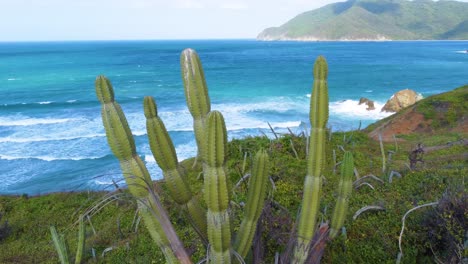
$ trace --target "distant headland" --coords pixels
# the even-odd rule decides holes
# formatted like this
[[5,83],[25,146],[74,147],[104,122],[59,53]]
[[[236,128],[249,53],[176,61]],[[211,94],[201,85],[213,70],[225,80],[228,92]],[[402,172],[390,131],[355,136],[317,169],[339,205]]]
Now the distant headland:
[[430,0],[347,0],[349,1],[330,4],[323,7],[300,14],[279,27],[271,27],[264,30],[257,36],[257,40],[270,41],[327,41],[331,40],[352,41],[378,41],[401,40],[468,40],[468,3],[448,0],[434,2]]

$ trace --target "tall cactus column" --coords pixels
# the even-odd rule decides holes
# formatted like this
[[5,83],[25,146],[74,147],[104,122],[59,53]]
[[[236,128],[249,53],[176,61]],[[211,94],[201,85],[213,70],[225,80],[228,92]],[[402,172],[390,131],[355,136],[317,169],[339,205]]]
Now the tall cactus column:
[[255,154],[251,176],[248,186],[247,202],[245,208],[245,214],[236,237],[234,248],[241,257],[245,258],[250,250],[257,225],[258,219],[259,219],[263,209],[267,190],[269,163],[269,158],[267,152],[264,150],[260,150]]
[[228,210],[230,197],[229,196],[228,181],[225,169],[226,156],[227,150],[227,140],[226,129],[224,119],[220,112],[215,111],[208,113],[205,136],[207,144],[205,155],[203,161],[205,200],[208,208],[207,213],[208,237],[210,245],[209,258],[209,262],[218,264],[225,263],[231,263],[231,235],[230,218]]
[[185,49],[181,54],[180,59],[182,79],[183,79],[186,101],[190,112],[193,118],[196,141],[198,149],[198,157],[203,157],[204,148],[206,147],[206,138],[203,131],[207,114],[210,112],[210,100],[206,82],[201,62],[197,53],[192,49]]
[[327,76],[328,72],[327,63],[324,57],[319,56],[314,65],[313,74],[314,78],[313,85],[313,89],[310,104],[310,117],[311,129],[309,145],[309,153],[307,159],[307,173],[304,183],[302,206],[298,225],[297,236],[297,242],[294,253],[294,257],[293,263],[305,263],[313,236],[316,228],[317,217],[320,203],[321,184],[322,186],[321,178],[325,161],[326,137],[326,126],[328,119],[328,97]]
[[139,156],[137,154],[134,139],[125,116],[120,106],[114,99],[114,95],[113,88],[109,80],[103,76],[98,76],[95,83],[96,91],[97,96],[102,105],[101,112],[104,125],[109,146],[114,154],[118,158],[124,176],[130,192],[138,201],[139,212],[150,234],[163,252],[166,258],[166,263],[179,263],[172,250],[169,242],[160,224],[153,214],[161,213],[152,209],[156,208],[151,204],[149,197],[149,186],[152,182],[146,167]]
[[345,220],[348,207],[348,201],[351,194],[353,188],[354,164],[352,153],[346,150],[343,160],[341,164],[341,178],[339,183],[338,192],[338,196],[336,204],[333,213],[331,223],[331,227],[329,235],[330,239],[332,239],[337,236],[341,227],[343,226]]

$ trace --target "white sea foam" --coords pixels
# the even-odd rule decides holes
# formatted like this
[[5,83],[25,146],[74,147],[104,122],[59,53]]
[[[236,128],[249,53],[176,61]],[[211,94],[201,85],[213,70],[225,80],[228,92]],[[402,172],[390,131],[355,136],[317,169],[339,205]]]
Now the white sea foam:
[[8,78],[7,81],[13,81],[22,80],[20,78]]
[[461,51],[456,51],[456,53],[468,53],[468,50],[459,50]]
[[65,102],[69,103],[73,103],[77,101],[78,100],[68,100]]
[[364,92],[368,93],[372,93],[374,91],[372,90],[367,90]]
[[44,105],[49,104],[53,103],[51,102],[53,101],[41,101],[43,102],[38,102],[38,104]]
[[101,179],[95,179],[94,182],[95,184],[102,185],[112,185],[113,183],[114,182],[110,179],[105,179],[99,178]]
[[330,105],[330,113],[338,116],[352,119],[357,120],[361,119],[364,120],[376,120],[384,118],[392,114],[387,112],[381,112],[381,108],[382,108],[384,104],[380,102],[374,102],[375,110],[366,110],[367,105],[363,104],[359,105],[359,101],[353,100],[343,100],[345,101],[331,102]]
[[[178,161],[181,161],[190,158],[195,157],[197,154],[197,149],[196,142],[194,141],[190,141],[189,143],[176,145],[176,152]],[[150,163],[156,163],[154,156],[150,153],[149,154],[145,154],[144,157],[145,162]]]
[[[301,119],[297,119],[297,114],[306,117],[308,113],[308,105],[301,101],[297,101],[289,98],[279,97],[278,98],[270,99],[258,103],[232,104],[213,104],[211,109],[220,111],[224,115],[228,131],[247,129],[265,129],[269,128],[268,121],[275,128],[297,127],[301,123]],[[159,115],[164,122],[167,130],[174,132],[184,132],[193,131],[193,119],[188,109],[182,109],[178,110],[159,110]],[[126,114],[133,135],[138,136],[146,135],[145,117],[140,112],[131,112]],[[283,121],[271,120],[271,116],[276,113],[281,114],[287,113],[292,110],[296,116]]]
[[73,140],[87,138],[103,137],[107,136],[103,133],[98,134],[80,135],[79,136],[59,137],[57,137],[53,135],[45,137],[0,137],[0,143],[4,143],[8,142],[15,143],[22,143],[37,142],[52,141],[56,141]]
[[6,155],[0,154],[0,159],[9,160],[14,160],[33,159],[47,161],[62,161],[71,160],[75,161],[84,160],[89,160],[102,158],[106,156],[104,156],[98,157],[100,156],[93,156],[87,157],[83,156],[69,157],[58,157],[43,155],[45,156],[16,156]]
[[6,118],[0,117],[0,126],[29,126],[47,124],[56,124],[69,122],[75,120],[71,118],[33,118],[25,116],[19,116],[21,117],[16,117]]

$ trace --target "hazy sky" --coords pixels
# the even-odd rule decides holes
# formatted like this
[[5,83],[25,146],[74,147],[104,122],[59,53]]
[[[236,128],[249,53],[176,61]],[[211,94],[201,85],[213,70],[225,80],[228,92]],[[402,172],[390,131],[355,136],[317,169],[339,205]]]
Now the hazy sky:
[[255,38],[260,31],[267,27],[280,25],[298,14],[340,0],[0,0],[0,41],[48,40],[143,39],[193,39],[216,38]]

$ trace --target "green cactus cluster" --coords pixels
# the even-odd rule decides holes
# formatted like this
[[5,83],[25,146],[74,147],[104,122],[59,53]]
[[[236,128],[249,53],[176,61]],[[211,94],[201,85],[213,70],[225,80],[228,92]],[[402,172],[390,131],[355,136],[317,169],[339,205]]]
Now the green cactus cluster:
[[[248,184],[247,199],[242,220],[238,232],[234,235],[230,210],[231,197],[226,163],[227,147],[228,149],[226,127],[222,113],[211,110],[207,86],[199,56],[193,49],[187,49],[182,52],[180,60],[186,100],[190,112],[193,118],[193,125],[198,151],[197,160],[202,163],[204,183],[204,198],[206,207],[197,199],[177,158],[174,146],[163,122],[158,115],[156,103],[152,97],[144,97],[144,110],[150,147],[156,161],[162,171],[170,196],[183,210],[191,221],[193,227],[209,248],[207,261],[211,263],[229,263],[246,258],[252,246],[253,237],[264,206],[268,184],[269,157],[265,150],[260,150],[254,155],[250,179]],[[96,80],[96,92],[102,107],[102,118],[110,148],[120,162],[121,168],[130,192],[137,199],[140,214],[150,234],[165,255],[167,263],[190,263],[177,252],[180,248],[175,247],[168,232],[168,226],[162,220],[167,215],[164,209],[156,202],[160,199],[152,189],[151,178],[144,164],[136,152],[134,140],[124,114],[118,103],[114,99],[114,93],[110,80],[100,75]],[[310,109],[310,121],[312,126],[307,161],[307,171],[304,183],[304,191],[296,238],[296,245],[292,259],[292,263],[305,263],[308,257],[310,245],[316,229],[320,200],[323,171],[325,160],[328,112],[327,63],[323,57],[319,57],[315,63],[313,72],[314,80]],[[339,185],[339,196],[331,224],[330,239],[334,237],[343,224],[352,183],[353,162],[351,153],[346,152],[342,168],[342,178]]]
[[[320,203],[322,180],[326,158],[327,126],[329,112],[328,89],[327,81],[328,71],[327,63],[324,57],[320,56],[316,59],[312,73],[314,78],[310,106],[310,119],[311,127],[309,143],[309,150],[307,158],[307,173],[304,180],[303,195],[298,223],[297,238],[293,255],[292,263],[306,263],[311,257],[311,250],[314,246],[312,243],[316,232],[318,215]],[[354,168],[353,158],[351,152],[345,152],[344,159],[341,166],[341,177],[338,188],[339,196],[332,217],[331,228],[329,231],[329,237],[322,237],[321,239],[332,239],[337,235],[338,231],[343,225],[347,210],[347,202],[352,189],[352,179]],[[316,243],[323,243],[320,238]]]

